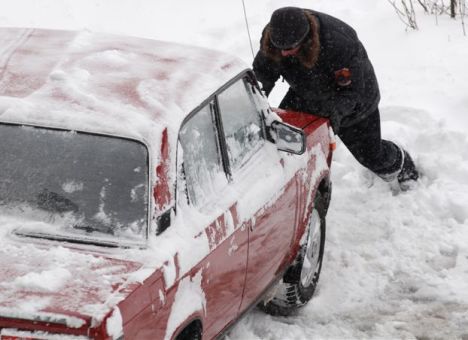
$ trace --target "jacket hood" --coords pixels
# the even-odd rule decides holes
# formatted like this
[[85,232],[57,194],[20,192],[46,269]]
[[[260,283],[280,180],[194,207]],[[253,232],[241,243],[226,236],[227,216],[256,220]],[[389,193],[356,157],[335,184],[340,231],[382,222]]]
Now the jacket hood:
[[[318,59],[320,51],[320,40],[319,33],[320,25],[318,19],[311,13],[305,10],[303,10],[309,23],[310,27],[309,37],[304,41],[303,46],[296,57],[297,57],[303,66],[307,68],[312,68],[316,63]],[[263,32],[260,44],[261,51],[268,57],[277,62],[282,61],[281,50],[275,47],[270,41],[271,33],[271,29],[270,24],[267,24]]]

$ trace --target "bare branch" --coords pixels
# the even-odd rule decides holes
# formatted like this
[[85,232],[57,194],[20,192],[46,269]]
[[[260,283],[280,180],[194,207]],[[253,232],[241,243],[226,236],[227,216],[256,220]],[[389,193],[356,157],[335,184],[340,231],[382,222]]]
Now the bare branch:
[[456,19],[460,17],[463,33],[466,37],[467,31],[465,24],[466,10],[468,0],[387,0],[393,7],[398,17],[405,25],[409,30],[409,28],[417,30],[418,28],[416,17],[415,3],[423,9],[425,13],[429,13],[434,15],[436,24],[437,26],[439,23],[439,15],[449,15],[451,18]]
[[456,10],[457,0],[450,0],[450,16],[451,18],[455,18],[456,16]]
[[[400,20],[409,28],[417,30],[418,28],[416,21],[416,16],[414,10],[413,3],[412,5],[412,0],[409,0],[410,3],[410,7],[409,8],[406,2],[407,0],[400,0],[401,5],[399,6],[397,5],[396,0],[388,0],[388,1],[394,8]],[[402,8],[399,7],[401,6]]]
[[466,4],[465,0],[459,0],[459,2],[458,6],[463,30],[464,36],[467,36],[465,24],[465,20],[464,20],[466,12]]
[[423,3],[423,0],[417,0],[419,3],[423,8],[426,13],[430,12],[428,10],[427,4],[426,6],[425,0]]

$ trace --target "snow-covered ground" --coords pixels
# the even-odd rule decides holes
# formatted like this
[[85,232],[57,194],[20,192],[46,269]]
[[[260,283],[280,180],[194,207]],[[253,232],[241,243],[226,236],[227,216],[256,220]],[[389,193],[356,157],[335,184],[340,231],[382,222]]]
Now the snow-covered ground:
[[[468,76],[468,38],[464,37],[460,22],[440,17],[437,27],[434,18],[418,12],[419,31],[406,32],[386,0],[295,0],[245,0],[254,48],[257,49],[261,30],[275,8],[287,5],[307,7],[330,13],[353,25],[366,46],[379,78],[382,95],[381,107],[383,136],[399,143],[410,151],[423,176],[414,190],[398,194],[387,184],[375,178],[355,161],[343,145],[339,143],[333,165],[334,193],[329,213],[325,261],[316,297],[293,318],[274,318],[255,311],[248,314],[229,335],[229,339],[278,339],[347,338],[468,339]],[[79,29],[126,34],[199,45],[218,49],[235,54],[250,63],[252,58],[245,26],[241,1],[189,0],[158,1],[144,0],[17,0],[0,2],[0,26],[28,26]],[[281,83],[271,96],[272,105],[278,104],[286,86]]]

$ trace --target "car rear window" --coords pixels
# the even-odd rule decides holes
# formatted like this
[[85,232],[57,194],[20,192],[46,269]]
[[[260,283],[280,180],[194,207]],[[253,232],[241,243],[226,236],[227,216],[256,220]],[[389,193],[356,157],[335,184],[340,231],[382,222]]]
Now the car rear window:
[[20,218],[18,230],[21,234],[38,237],[91,241],[138,241],[146,238],[148,219],[148,152],[146,146],[136,141],[121,138],[68,131],[14,125],[0,124],[0,213]]

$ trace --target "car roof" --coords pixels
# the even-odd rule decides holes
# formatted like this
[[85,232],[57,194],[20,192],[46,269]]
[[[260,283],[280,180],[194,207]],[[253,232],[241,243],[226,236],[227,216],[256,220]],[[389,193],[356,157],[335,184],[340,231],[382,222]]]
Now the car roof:
[[46,126],[130,137],[151,143],[152,139],[159,143],[161,138],[154,138],[156,131],[167,127],[177,131],[184,118],[204,100],[229,80],[248,68],[245,63],[237,58],[217,51],[167,42],[84,31],[66,31],[39,29],[0,28],[0,121]]

